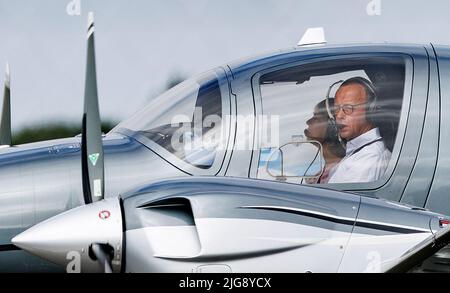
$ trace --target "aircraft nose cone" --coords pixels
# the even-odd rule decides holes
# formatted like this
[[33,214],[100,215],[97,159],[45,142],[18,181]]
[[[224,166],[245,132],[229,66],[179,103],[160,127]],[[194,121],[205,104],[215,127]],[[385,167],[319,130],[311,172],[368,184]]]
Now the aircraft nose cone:
[[[34,230],[29,229],[24,232],[12,238],[11,242],[16,246],[24,250],[26,250],[30,252],[34,249],[39,246],[44,242],[45,242],[43,238],[40,234],[35,232],[36,229]],[[38,231],[42,229],[37,229]]]
[[113,249],[113,256],[112,263],[114,271],[120,271],[122,255],[122,217],[118,198],[105,200],[92,204],[73,209],[51,218],[34,226],[13,238],[12,243],[20,248],[33,254],[55,263],[64,266],[68,271],[83,272],[102,272],[103,268],[90,251],[92,244],[98,244],[107,245]]

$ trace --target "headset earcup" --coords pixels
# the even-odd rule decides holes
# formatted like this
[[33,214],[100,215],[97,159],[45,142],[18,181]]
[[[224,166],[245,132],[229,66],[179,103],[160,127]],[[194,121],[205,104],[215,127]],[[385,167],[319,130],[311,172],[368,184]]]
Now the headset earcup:
[[370,123],[374,125],[376,125],[376,116],[378,111],[376,103],[376,95],[375,97],[369,105],[369,107],[365,110],[367,110],[366,115],[366,120]]
[[326,140],[324,141],[334,141],[338,139],[338,131],[337,127],[336,122],[331,119],[328,119],[327,131],[326,136]]

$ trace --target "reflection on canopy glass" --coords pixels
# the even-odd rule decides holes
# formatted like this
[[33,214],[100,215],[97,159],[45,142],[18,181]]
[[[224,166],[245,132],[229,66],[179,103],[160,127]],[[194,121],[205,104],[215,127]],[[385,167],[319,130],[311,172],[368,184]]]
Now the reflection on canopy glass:
[[207,169],[213,165],[218,147],[224,137],[222,129],[222,100],[221,83],[215,71],[209,71],[196,78],[189,79],[171,89],[155,99],[148,105],[128,120],[120,124],[117,128],[124,128],[139,133],[185,162],[200,168]]

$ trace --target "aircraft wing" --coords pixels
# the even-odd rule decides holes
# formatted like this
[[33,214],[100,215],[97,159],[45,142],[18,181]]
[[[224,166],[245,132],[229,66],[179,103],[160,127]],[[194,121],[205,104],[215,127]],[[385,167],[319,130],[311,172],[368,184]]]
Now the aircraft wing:
[[389,267],[384,271],[387,273],[405,273],[411,270],[415,267],[420,265],[424,261],[446,246],[450,243],[450,224],[446,227],[432,235],[418,244],[407,252]]

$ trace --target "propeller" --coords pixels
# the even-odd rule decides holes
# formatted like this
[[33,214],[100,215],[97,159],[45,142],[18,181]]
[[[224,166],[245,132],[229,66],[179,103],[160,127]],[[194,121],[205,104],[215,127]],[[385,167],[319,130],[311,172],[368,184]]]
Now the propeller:
[[11,127],[10,99],[10,72],[9,65],[7,62],[6,67],[6,72],[5,76],[4,89],[3,104],[0,123],[0,145],[6,146],[10,146],[12,144]]
[[[122,216],[118,197],[104,200],[104,171],[103,148],[97,89],[95,57],[94,30],[94,18],[91,11],[88,16],[87,43],[87,57],[84,102],[84,110],[82,122],[82,130],[81,147],[83,196],[86,206],[79,207],[61,214],[36,225],[18,235],[11,240],[13,244],[31,253],[61,265],[67,265],[67,272],[119,272],[121,268],[122,240]],[[69,228],[71,233],[66,233]]]
[[86,204],[99,201],[104,198],[104,159],[98,98],[96,73],[95,56],[94,27],[94,17],[91,11],[88,16],[87,43],[87,57],[84,102],[84,110],[82,122],[82,135],[81,144],[82,166],[82,179],[84,200]]
[[[97,87],[94,32],[95,30],[93,12],[89,12],[88,16],[87,35],[87,54],[85,84],[84,103],[84,109],[82,121],[81,155],[82,163],[82,178],[83,192],[85,204],[88,204],[100,201],[104,199],[104,158],[100,116],[99,111],[98,92]],[[110,254],[108,254],[108,245],[97,243],[92,243],[89,248],[91,259],[97,260],[104,268],[104,272],[108,273],[112,272],[112,267]]]

